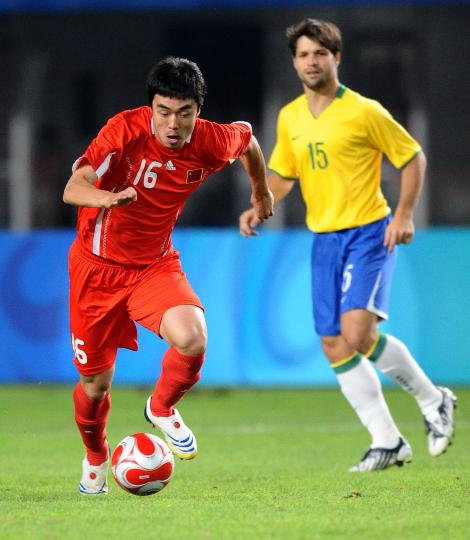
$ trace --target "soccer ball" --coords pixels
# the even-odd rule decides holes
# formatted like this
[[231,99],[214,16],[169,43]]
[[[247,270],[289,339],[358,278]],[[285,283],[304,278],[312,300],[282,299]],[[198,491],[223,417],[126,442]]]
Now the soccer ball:
[[165,442],[156,435],[145,433],[136,433],[124,438],[115,449],[112,456],[112,470],[114,478],[120,487],[131,494],[142,496],[151,495],[160,491],[167,485],[172,476],[174,468],[174,461],[172,453]]

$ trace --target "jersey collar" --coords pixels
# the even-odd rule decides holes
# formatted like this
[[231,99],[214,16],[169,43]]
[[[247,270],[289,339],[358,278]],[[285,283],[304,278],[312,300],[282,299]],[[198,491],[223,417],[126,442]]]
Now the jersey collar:
[[341,84],[340,84],[338,88],[337,92],[335,96],[335,98],[342,98],[346,90],[347,89],[345,85]]

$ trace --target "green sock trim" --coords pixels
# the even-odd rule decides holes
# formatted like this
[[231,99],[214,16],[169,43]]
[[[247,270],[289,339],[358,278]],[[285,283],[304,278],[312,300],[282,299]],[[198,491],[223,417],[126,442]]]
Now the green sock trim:
[[370,361],[375,362],[377,361],[383,350],[385,346],[387,341],[386,336],[385,334],[380,334],[376,345],[374,349],[370,355],[368,357]]
[[361,355],[357,352],[351,359],[346,362],[341,364],[342,365],[333,366],[333,369],[336,374],[338,374],[346,372],[353,368],[359,363],[361,359]]

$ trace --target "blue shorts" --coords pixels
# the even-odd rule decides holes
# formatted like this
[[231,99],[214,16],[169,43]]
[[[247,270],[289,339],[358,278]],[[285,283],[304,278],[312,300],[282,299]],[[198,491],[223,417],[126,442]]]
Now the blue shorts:
[[340,318],[343,313],[355,309],[365,309],[375,314],[381,319],[388,319],[388,303],[390,294],[391,280],[397,257],[397,247],[390,254],[383,244],[386,228],[392,217],[388,216],[383,219],[363,226],[330,233],[315,233],[312,249],[311,266],[313,313],[316,331],[321,336],[333,336],[340,335]]

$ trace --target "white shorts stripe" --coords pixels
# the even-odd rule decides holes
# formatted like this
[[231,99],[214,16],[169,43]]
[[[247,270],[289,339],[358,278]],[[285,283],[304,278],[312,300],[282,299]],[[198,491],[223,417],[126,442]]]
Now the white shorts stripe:
[[384,320],[388,320],[388,315],[384,312],[380,310],[375,307],[375,299],[381,282],[382,276],[382,271],[380,271],[375,282],[371,295],[368,302],[367,309],[370,312],[375,314]]

